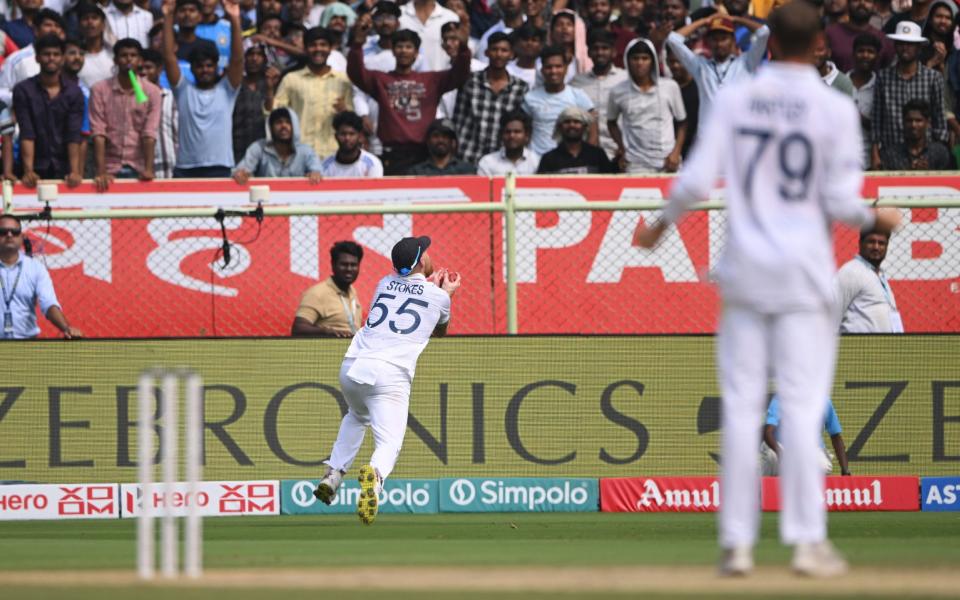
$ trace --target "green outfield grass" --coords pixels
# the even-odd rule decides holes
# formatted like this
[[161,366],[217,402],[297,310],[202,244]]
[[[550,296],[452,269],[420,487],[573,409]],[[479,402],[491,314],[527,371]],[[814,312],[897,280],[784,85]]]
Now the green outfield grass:
[[[716,558],[714,515],[704,514],[577,514],[435,515],[429,516],[381,515],[374,527],[364,527],[352,516],[217,518],[204,520],[205,567],[212,569],[344,567],[381,565],[400,566],[569,566],[712,565]],[[956,569],[960,562],[960,513],[844,513],[831,515],[831,536],[855,566],[881,568]],[[109,569],[133,569],[135,560],[135,521],[0,522],[0,583],[4,572]],[[766,513],[762,520],[762,537],[757,556],[760,565],[787,564],[790,552],[777,543],[776,515]],[[4,587],[4,598],[63,597],[63,589],[54,583],[50,586]],[[207,590],[177,589],[178,600],[197,598],[262,598],[271,595],[250,589],[217,594]],[[87,587],[74,587],[68,592],[71,599],[127,597],[115,588],[112,596]],[[157,599],[172,590],[137,589],[137,600]],[[448,595],[390,593],[390,599],[452,597]],[[315,593],[283,590],[284,600],[315,597]],[[551,598],[551,594],[497,594],[497,598]],[[490,594],[456,593],[456,598],[490,598]],[[599,597],[620,598],[612,593]]]

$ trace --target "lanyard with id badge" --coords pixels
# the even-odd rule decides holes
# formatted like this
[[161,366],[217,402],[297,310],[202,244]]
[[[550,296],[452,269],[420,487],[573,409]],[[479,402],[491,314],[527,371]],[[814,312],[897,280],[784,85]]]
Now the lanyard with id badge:
[[3,338],[12,338],[14,334],[14,327],[11,306],[20,278],[22,271],[23,263],[21,262],[17,267],[17,272],[11,288],[8,295],[6,281],[6,275],[0,277],[0,291],[1,289],[4,302],[3,329]]

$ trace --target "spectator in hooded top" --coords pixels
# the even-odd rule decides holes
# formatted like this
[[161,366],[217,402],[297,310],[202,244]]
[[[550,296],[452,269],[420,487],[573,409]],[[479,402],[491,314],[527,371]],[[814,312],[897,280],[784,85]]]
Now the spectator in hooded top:
[[622,82],[612,89],[609,95],[607,114],[610,133],[618,147],[617,155],[625,159],[625,171],[631,174],[665,172],[674,172],[679,168],[682,149],[686,134],[686,114],[679,86],[675,81],[661,78],[655,47],[649,40],[638,38],[627,46],[624,61],[628,66],[629,80]]
[[311,146],[299,141],[299,128],[296,113],[285,107],[273,109],[268,119],[269,139],[257,140],[249,146],[243,158],[233,170],[233,178],[238,184],[245,185],[250,177],[306,177],[310,183],[318,183],[321,179],[321,163]]
[[187,0],[164,0],[164,59],[167,75],[176,99],[179,117],[179,145],[176,165],[174,172],[176,177],[229,177],[232,171],[233,159],[232,134],[232,113],[243,75],[243,59],[239,4],[234,0],[224,0],[224,11],[231,24],[231,57],[225,72],[220,76],[217,68],[219,53],[213,45],[205,41],[196,44],[189,55],[190,67],[196,83],[189,82],[182,75],[176,52],[172,16],[178,8],[176,2],[182,5]]

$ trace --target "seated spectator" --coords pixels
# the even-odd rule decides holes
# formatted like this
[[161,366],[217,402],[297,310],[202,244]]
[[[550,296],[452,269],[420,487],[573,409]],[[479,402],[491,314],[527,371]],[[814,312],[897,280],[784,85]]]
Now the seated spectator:
[[514,31],[511,36],[515,58],[507,67],[508,72],[522,80],[527,84],[529,89],[533,89],[536,85],[537,79],[537,66],[538,60],[544,48],[546,39],[546,30],[536,27],[532,22],[528,21]]
[[488,176],[504,176],[511,172],[521,175],[535,175],[540,162],[540,156],[528,147],[532,133],[532,118],[521,110],[505,114],[501,120],[500,133],[501,148],[482,157],[479,162],[477,171],[479,175]]
[[[534,151],[541,155],[550,151],[555,146],[553,139],[558,117],[565,108],[572,106],[581,108],[594,119],[596,114],[595,107],[589,97],[580,89],[567,86],[564,80],[566,66],[563,47],[552,46],[545,49],[541,55],[541,71],[543,78],[543,86],[535,88],[526,94],[522,107],[525,112],[533,117],[534,126],[531,147]],[[594,144],[598,142],[598,128],[595,121],[589,124],[588,131],[589,140]]]
[[849,19],[845,22],[841,22],[828,26],[825,33],[832,55],[832,59],[840,70],[846,72],[855,68],[855,41],[859,36],[866,35],[874,38],[880,47],[879,56],[879,66],[885,67],[891,63],[895,55],[893,45],[884,33],[870,24],[871,19],[875,13],[875,0],[849,0],[847,7]]
[[[207,42],[197,43],[190,53],[190,67],[196,83],[191,83],[182,77],[176,52],[172,18],[175,8],[174,0],[164,0],[164,59],[167,75],[176,99],[179,117],[179,147],[174,176],[183,178],[226,177],[231,175],[233,162],[232,133],[232,113],[243,75],[243,62],[239,7],[235,0],[224,0],[224,10],[231,22],[231,59],[223,76],[218,76],[217,67],[218,56],[216,48]],[[182,4],[189,0],[175,0]]]
[[36,60],[40,66],[40,73],[16,85],[13,90],[13,107],[20,129],[20,147],[23,173],[22,182],[28,187],[35,187],[39,179],[64,179],[69,187],[74,187],[82,181],[81,151],[84,104],[83,94],[78,85],[63,73],[65,42],[57,35],[45,35],[34,42]]
[[154,176],[159,179],[168,179],[173,177],[173,172],[176,162],[176,153],[178,141],[178,116],[172,90],[160,87],[160,78],[163,68],[163,57],[158,51],[151,49],[143,50],[140,72],[141,76],[160,88],[161,98],[161,110],[154,155]]
[[475,165],[456,158],[457,140],[455,127],[452,121],[448,119],[437,119],[428,126],[426,138],[429,156],[427,160],[412,167],[408,170],[408,175],[432,176],[443,175],[464,175],[477,174]]
[[586,141],[592,118],[590,114],[578,107],[567,107],[558,117],[555,129],[554,138],[559,144],[541,158],[537,173],[582,174],[615,173],[617,169],[602,149]]
[[270,138],[258,140],[249,146],[243,158],[233,170],[233,179],[239,184],[245,185],[250,177],[306,177],[313,185],[321,180],[321,163],[312,147],[299,141],[299,129],[296,113],[285,107],[273,109],[268,119]]
[[354,84],[378,103],[379,109],[377,133],[384,146],[382,158],[386,175],[403,175],[409,167],[427,158],[423,144],[427,129],[434,118],[441,97],[444,93],[461,87],[469,79],[471,58],[467,43],[462,45],[451,69],[444,71],[412,72],[412,68],[420,46],[420,37],[410,30],[398,30],[393,37],[392,49],[397,67],[389,73],[366,69],[364,64],[363,49],[370,26],[369,20],[359,18],[353,33],[352,47],[348,59],[348,75]]
[[149,40],[149,32],[153,26],[154,18],[151,12],[139,6],[132,0],[113,0],[106,7],[105,17],[108,25],[108,40],[111,44],[121,39],[130,38],[137,40],[143,47],[147,47]]
[[483,70],[474,72],[457,95],[457,103],[452,117],[458,132],[459,145],[458,156],[465,161],[474,163],[483,156],[497,149],[500,144],[500,129],[503,115],[520,109],[528,88],[525,82],[507,72],[506,67],[512,55],[512,47],[507,34],[498,31],[487,38],[487,67]]
[[79,76],[84,85],[91,89],[96,82],[111,78],[114,74],[114,53],[112,44],[108,44],[105,36],[106,22],[106,16],[99,6],[88,4],[81,4],[78,9],[80,32],[82,36],[85,51],[84,64]]
[[[40,68],[36,59],[35,48],[32,42],[30,45],[21,48],[6,58],[0,71],[0,101],[12,106],[12,92],[15,85],[40,73]],[[63,18],[56,12],[49,9],[41,9],[33,20],[36,33],[35,39],[50,35],[54,35],[62,40],[66,38]]]
[[885,144],[895,146],[904,141],[902,108],[911,99],[926,99],[929,103],[931,113],[930,132],[933,140],[947,142],[948,134],[943,106],[944,82],[941,73],[922,64],[919,59],[921,48],[929,42],[921,36],[921,27],[909,20],[897,24],[896,33],[887,36],[893,41],[897,58],[896,64],[878,72],[874,95],[871,123],[871,134],[872,150],[871,165],[875,170],[881,167],[880,151]]
[[289,73],[282,79],[273,100],[268,99],[266,107],[289,107],[300,116],[303,129],[303,141],[312,146],[318,156],[326,156],[334,152],[336,148],[332,123],[335,115],[344,110],[353,110],[353,89],[346,75],[333,69],[328,61],[337,33],[317,26],[309,30],[304,39],[308,60],[306,67]]
[[946,170],[955,168],[953,157],[947,147],[940,141],[928,139],[931,117],[931,104],[924,99],[913,99],[904,104],[902,111],[904,141],[898,144],[884,146],[880,151],[881,163],[884,170],[898,171],[921,170]]
[[827,37],[821,33],[818,37],[814,47],[814,53],[815,65],[821,77],[825,84],[849,96],[853,97],[853,85],[848,76],[839,70],[835,64],[829,60],[831,53],[828,43]]
[[137,178],[148,182],[154,178],[154,154],[161,113],[161,96],[159,87],[149,81],[137,78],[148,101],[141,103],[136,100],[129,72],[138,73],[142,49],[138,41],[128,38],[117,42],[114,48],[116,76],[98,83],[91,89],[90,117],[94,146],[96,173],[95,181],[98,191],[106,191],[114,178]]
[[36,304],[40,305],[41,313],[68,339],[80,338],[83,334],[77,329],[70,326],[56,296],[52,280],[44,264],[23,252],[24,238],[20,219],[12,215],[0,215],[0,285],[5,303],[2,329],[0,333],[0,339],[28,339],[37,337],[40,332],[36,317]]
[[313,286],[305,291],[300,301],[291,330],[292,336],[338,337],[342,338],[351,337],[358,329],[363,327],[362,308],[357,292],[353,285],[358,277],[363,254],[362,247],[351,241],[341,241],[335,243],[331,249],[332,275],[324,281]]
[[[629,44],[625,53],[625,62],[628,66],[629,80],[619,84],[611,90],[608,103],[608,125],[611,135],[617,146],[617,155],[625,158],[626,172],[633,174],[645,173],[674,172],[679,168],[681,153],[686,134],[686,114],[679,86],[675,81],[661,78],[655,47],[649,40],[638,38]],[[619,125],[622,114],[623,130]]]
[[336,153],[326,158],[321,164],[321,174],[325,177],[333,177],[378,178],[383,176],[383,167],[379,158],[363,149],[363,134],[364,124],[362,119],[355,112],[345,111],[334,117],[333,125],[335,130],[338,149]]
[[877,78],[875,70],[881,50],[881,43],[875,36],[868,34],[862,34],[855,39],[853,45],[854,67],[847,75],[850,77],[853,88],[853,98],[861,116],[861,126],[863,131],[864,147],[864,165],[870,165],[870,143],[869,139],[875,86]]
[[[590,30],[588,37],[588,51],[593,64],[592,70],[575,76],[569,85],[584,91],[598,110],[599,144],[607,153],[610,158],[614,157],[617,151],[617,145],[611,137],[607,124],[608,96],[614,87],[627,79],[627,73],[621,68],[614,66],[614,55],[617,39],[613,33],[605,29]],[[616,62],[623,63],[622,58]]]

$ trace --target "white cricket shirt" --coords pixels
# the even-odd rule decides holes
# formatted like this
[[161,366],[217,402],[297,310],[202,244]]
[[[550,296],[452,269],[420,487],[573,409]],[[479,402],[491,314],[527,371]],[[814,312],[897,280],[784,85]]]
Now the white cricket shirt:
[[344,357],[382,360],[403,368],[413,378],[418,358],[427,345],[436,326],[449,321],[451,300],[446,292],[430,282],[420,273],[403,277],[394,273],[381,280],[377,286],[365,325],[354,337]]
[[861,167],[861,132],[858,112],[850,97],[824,85],[813,66],[774,62],[762,68],[756,77],[721,88],[688,160],[674,186],[664,216],[671,223],[691,204],[706,200],[719,179],[725,180],[726,244],[715,273],[724,301],[764,312],[833,309],[835,265],[831,229],[834,219],[855,227],[872,226],[874,217],[860,197],[863,175]]
[[841,266],[837,276],[838,307],[841,315],[840,332],[845,333],[903,333],[903,328],[892,288],[882,270],[874,270],[873,266],[859,255]]

